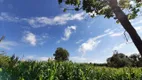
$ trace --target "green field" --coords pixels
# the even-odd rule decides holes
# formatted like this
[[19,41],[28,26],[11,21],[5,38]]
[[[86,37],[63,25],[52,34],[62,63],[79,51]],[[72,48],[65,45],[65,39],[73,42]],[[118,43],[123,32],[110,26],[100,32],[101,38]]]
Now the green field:
[[3,68],[0,69],[0,80],[142,80],[142,68],[127,68],[129,67],[122,68],[118,68],[100,67],[95,66],[87,64],[83,64],[68,62],[57,62],[53,61],[43,62],[28,61],[24,62],[19,62],[16,65]]

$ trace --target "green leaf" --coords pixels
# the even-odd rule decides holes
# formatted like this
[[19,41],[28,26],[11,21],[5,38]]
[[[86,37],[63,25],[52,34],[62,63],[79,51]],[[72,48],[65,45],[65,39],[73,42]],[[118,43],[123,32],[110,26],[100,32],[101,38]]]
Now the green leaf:
[[2,72],[2,68],[0,68],[0,72]]
[[67,10],[68,9],[64,8],[63,12],[66,12]]
[[80,0],[76,0],[76,4],[79,5],[80,5]]

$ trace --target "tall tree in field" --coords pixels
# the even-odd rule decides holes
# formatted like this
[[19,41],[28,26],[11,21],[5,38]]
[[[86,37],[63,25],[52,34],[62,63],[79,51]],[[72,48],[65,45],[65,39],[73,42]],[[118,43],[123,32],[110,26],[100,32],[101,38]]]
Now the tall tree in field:
[[[65,8],[64,7],[64,11],[69,10],[67,9],[71,10],[70,9],[77,11],[82,10],[86,12],[87,13],[92,13],[91,17],[95,17],[95,15],[104,15],[105,18],[109,18],[114,17],[115,20],[116,18],[116,22],[120,22],[124,29],[127,31],[131,38],[137,49],[141,55],[142,57],[142,41],[140,37],[134,28],[131,24],[129,20],[132,19],[136,18],[138,16],[138,12],[141,10],[139,9],[142,5],[142,4],[141,0],[59,0],[58,1],[61,6],[61,2]],[[124,12],[124,10],[130,10],[126,12],[128,13],[126,15]],[[130,4],[130,1],[132,1],[135,3],[131,4]]]
[[54,57],[55,55],[55,60],[60,61],[65,61],[69,60],[69,52],[67,50],[60,47],[58,48],[57,49],[53,55]]

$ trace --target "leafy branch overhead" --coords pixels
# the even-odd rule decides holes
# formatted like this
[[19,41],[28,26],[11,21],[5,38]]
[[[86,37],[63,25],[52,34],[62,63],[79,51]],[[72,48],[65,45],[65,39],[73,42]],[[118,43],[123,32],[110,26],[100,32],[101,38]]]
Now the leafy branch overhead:
[[[114,17],[116,19],[114,15],[112,10],[109,5],[109,0],[58,0],[58,2],[61,6],[62,5],[66,4],[67,5],[64,9],[64,13],[66,10],[73,10],[77,11],[82,10],[86,11],[86,13],[92,13],[91,16],[91,17],[95,17],[95,15],[104,15],[105,18],[109,18]],[[141,0],[118,0],[119,2],[118,1],[118,6],[123,10],[127,12],[128,19],[133,19],[137,17],[138,15],[139,10],[140,12],[140,7],[142,6],[142,2],[139,1]],[[135,2],[132,4],[131,1]]]
[[6,37],[4,36],[3,35],[0,39],[0,42]]

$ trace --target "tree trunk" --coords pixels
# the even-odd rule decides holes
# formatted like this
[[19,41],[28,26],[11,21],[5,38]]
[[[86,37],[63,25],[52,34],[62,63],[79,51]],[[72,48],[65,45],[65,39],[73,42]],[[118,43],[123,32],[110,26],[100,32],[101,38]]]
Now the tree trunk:
[[125,30],[127,31],[131,38],[133,42],[137,48],[141,56],[142,56],[142,41],[140,37],[134,28],[131,24],[126,15],[125,14],[118,5],[117,2],[117,0],[109,0],[109,5],[112,9],[113,11],[116,16],[116,17],[119,21]]

